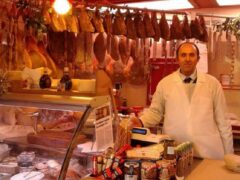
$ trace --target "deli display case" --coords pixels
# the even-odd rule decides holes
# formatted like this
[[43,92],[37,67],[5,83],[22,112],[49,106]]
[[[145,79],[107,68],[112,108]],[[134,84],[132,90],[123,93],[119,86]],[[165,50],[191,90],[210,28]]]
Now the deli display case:
[[[108,128],[112,131],[110,96],[81,95],[67,94],[51,94],[46,92],[40,93],[28,93],[28,91],[18,93],[16,92],[8,92],[0,95],[0,103],[1,109],[6,115],[8,111],[19,112],[13,117],[23,122],[16,125],[8,125],[8,131],[1,126],[0,134],[5,134],[5,136],[0,136],[2,149],[6,146],[6,151],[1,153],[0,173],[7,178],[16,179],[22,178],[23,179],[39,178],[50,179],[79,179],[89,173],[87,168],[91,167],[92,154],[96,154],[99,150],[103,148],[104,142],[100,140],[103,131],[96,132],[96,126],[103,126],[107,124]],[[111,137],[108,137],[107,142],[111,144],[113,140],[111,132],[109,132]],[[24,122],[30,119],[31,124]],[[85,146],[89,146],[88,150],[84,150]]]

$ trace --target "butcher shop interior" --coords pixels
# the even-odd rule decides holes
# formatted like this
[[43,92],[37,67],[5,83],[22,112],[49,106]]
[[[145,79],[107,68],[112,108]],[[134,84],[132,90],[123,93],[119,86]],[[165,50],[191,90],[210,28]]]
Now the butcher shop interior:
[[229,180],[240,180],[240,0],[0,0],[0,180],[102,180],[106,179],[129,180],[202,180],[208,179]]

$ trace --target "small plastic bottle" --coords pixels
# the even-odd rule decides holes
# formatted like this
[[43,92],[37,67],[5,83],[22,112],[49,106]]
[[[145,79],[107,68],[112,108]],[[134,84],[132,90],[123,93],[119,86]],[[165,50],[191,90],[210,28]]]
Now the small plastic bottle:
[[72,81],[70,76],[69,75],[69,69],[68,67],[64,67],[64,73],[60,81],[60,84],[61,90],[66,91],[70,91],[72,87]]
[[49,75],[48,74],[48,70],[46,67],[44,70],[44,73],[41,77],[39,81],[39,85],[41,89],[50,88],[51,86],[51,79]]

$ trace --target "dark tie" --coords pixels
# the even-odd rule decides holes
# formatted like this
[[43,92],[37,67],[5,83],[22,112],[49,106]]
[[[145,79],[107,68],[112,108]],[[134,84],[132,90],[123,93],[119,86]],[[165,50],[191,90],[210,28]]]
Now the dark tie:
[[184,79],[184,83],[190,83],[192,79],[190,78],[192,77],[187,77]]

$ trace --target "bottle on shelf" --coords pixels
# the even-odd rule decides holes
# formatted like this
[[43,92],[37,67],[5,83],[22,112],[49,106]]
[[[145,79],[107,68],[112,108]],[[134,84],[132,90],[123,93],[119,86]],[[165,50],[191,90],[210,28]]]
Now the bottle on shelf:
[[69,69],[68,67],[64,67],[64,70],[63,75],[60,81],[60,90],[63,91],[70,91],[72,87],[72,82],[71,78],[69,74]]
[[44,68],[44,74],[41,76],[39,81],[39,85],[41,89],[50,88],[51,86],[51,79],[48,73],[48,69],[46,68]]

